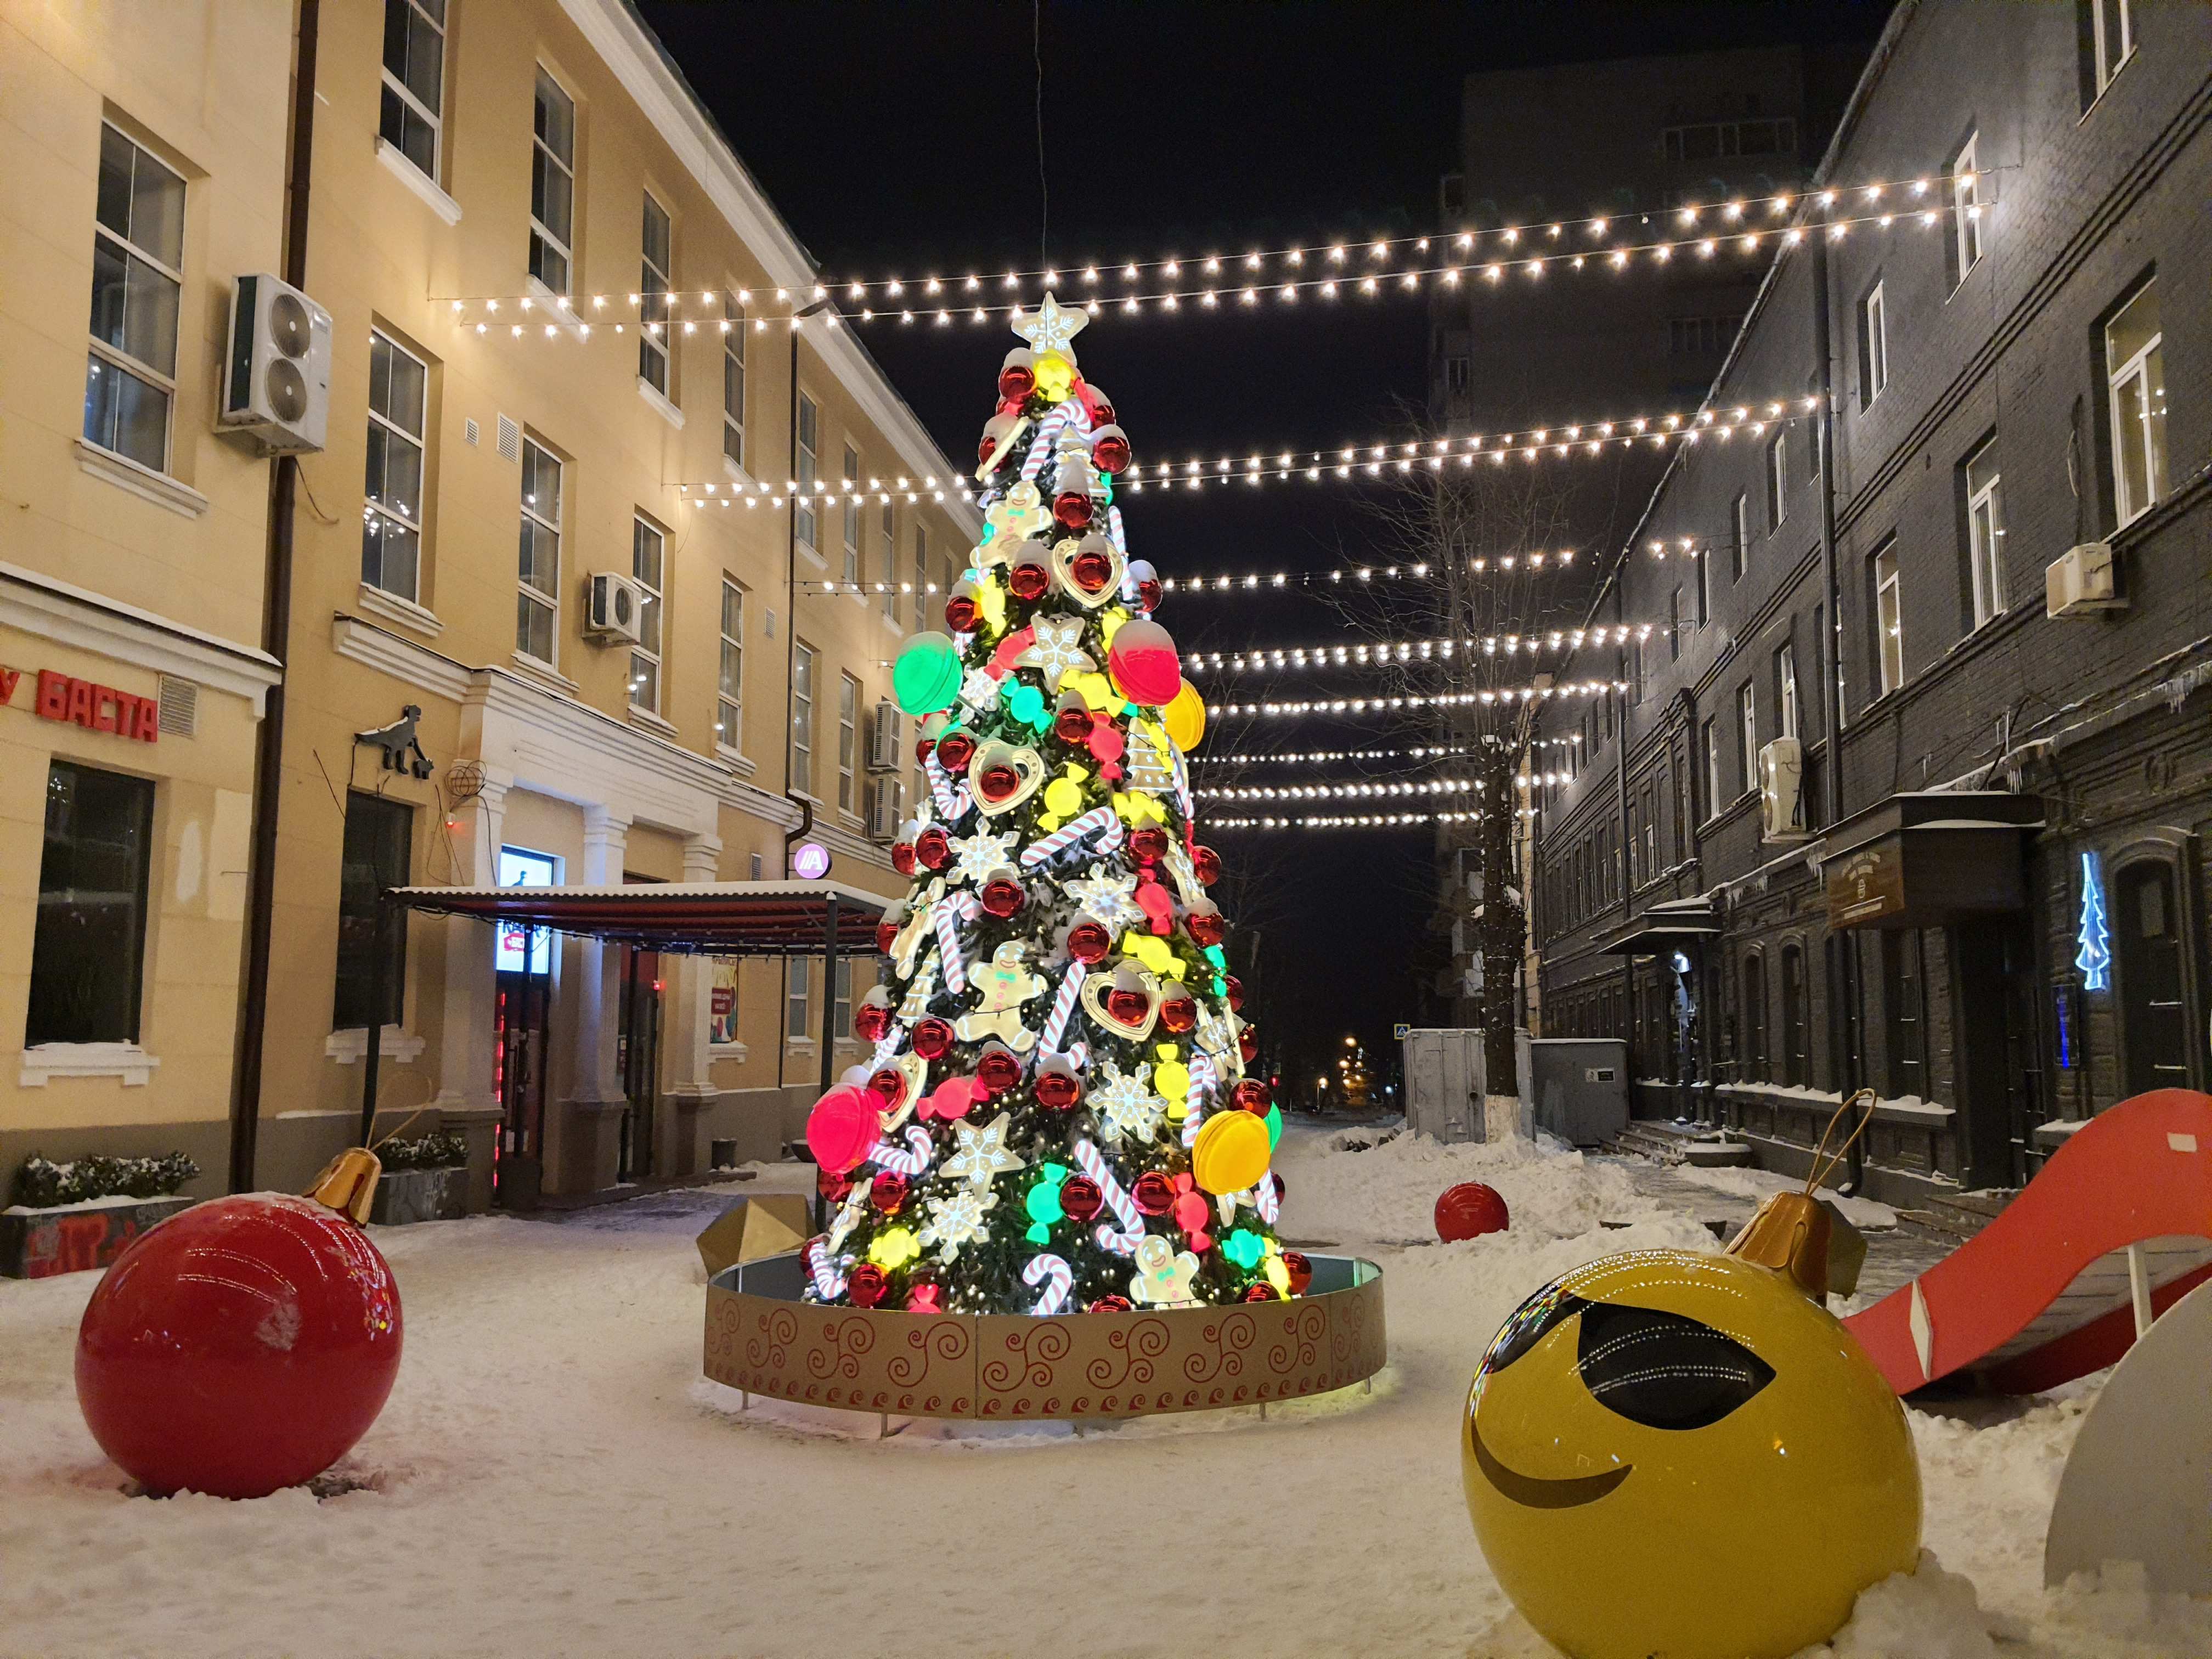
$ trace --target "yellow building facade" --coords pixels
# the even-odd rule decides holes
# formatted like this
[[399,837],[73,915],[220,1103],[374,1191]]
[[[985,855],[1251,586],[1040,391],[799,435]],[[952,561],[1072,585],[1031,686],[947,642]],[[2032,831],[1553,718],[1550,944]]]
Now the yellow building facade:
[[[240,1124],[258,1185],[295,1188],[356,1133],[368,1034],[380,1033],[379,1128],[455,1129],[471,1140],[474,1204],[521,1203],[704,1169],[711,1154],[775,1157],[817,1090],[824,995],[842,1007],[871,982],[866,961],[826,988],[820,968],[644,957],[585,940],[508,938],[470,920],[414,917],[388,957],[395,996],[373,1009],[379,886],[779,879],[803,819],[848,884],[899,893],[887,848],[914,790],[911,725],[882,714],[899,642],[934,616],[975,536],[957,475],[848,328],[789,322],[818,273],[647,32],[621,0],[324,0],[312,8],[210,7],[224,26],[258,15],[251,89],[186,83],[166,41],[163,83],[234,125],[262,100],[263,244],[201,236],[209,352],[220,353],[229,277],[278,264],[294,29],[313,28],[302,289],[331,319],[324,446],[297,459],[270,955],[258,1110]],[[175,968],[185,1025],[149,1081],[64,1079],[17,1091],[6,1133],[45,1129],[65,1094],[108,1146],[166,1151],[185,1120],[224,1127],[233,1018],[210,1000],[238,981],[240,878],[151,886],[156,902],[225,921],[203,940],[163,909],[148,935]],[[131,605],[173,592],[179,623],[237,642],[247,678],[256,661],[270,463],[210,434],[210,392],[179,382],[175,426],[204,455],[188,484],[241,515],[222,554],[178,578],[173,510],[147,535],[149,570],[114,586]],[[112,483],[113,506],[76,501],[99,481],[72,464],[79,392],[54,368],[41,405],[53,461],[8,477],[11,495],[46,477],[54,526],[165,512]],[[202,690],[196,757],[222,750],[232,793],[251,790],[253,698]],[[77,158],[82,227],[49,329],[78,356],[93,227],[87,160]],[[21,1001],[28,853],[0,881],[24,921],[0,952],[7,994]],[[242,871],[246,831],[211,779],[204,843],[232,837],[210,865]],[[190,1043],[209,1048],[207,1079],[136,1118],[114,1103],[167,1088]],[[100,738],[12,708],[7,736],[62,750]],[[9,769],[5,833],[34,846],[36,791]],[[179,840],[180,780],[154,835]],[[130,88],[88,92],[91,128]],[[187,969],[209,978],[204,1006],[183,1001]],[[57,579],[79,565],[43,530]],[[390,748],[359,739],[413,720]]]

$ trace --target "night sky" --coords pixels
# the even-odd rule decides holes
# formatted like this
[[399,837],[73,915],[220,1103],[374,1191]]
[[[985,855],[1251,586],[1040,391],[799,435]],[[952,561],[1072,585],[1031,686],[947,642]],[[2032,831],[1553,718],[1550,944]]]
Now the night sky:
[[[1045,190],[1041,200],[1031,5],[642,2],[641,9],[799,238],[832,278],[1036,269],[1041,257],[1063,267],[1434,230],[1438,175],[1455,168],[1461,78],[1468,72],[1657,52],[1872,39],[1887,6],[1806,0],[1784,4],[1216,4],[1048,0],[1042,13]],[[1399,430],[1425,397],[1426,304],[1412,295],[1334,307],[1100,318],[1076,343],[1084,375],[1109,392],[1140,459],[1321,447]],[[1417,830],[1203,832],[1265,883],[1231,919],[1260,928],[1260,1017],[1285,1040],[1292,1072],[1334,1054],[1355,1031],[1387,1064],[1390,1023],[1416,1016],[1411,983],[1434,891],[1427,832]],[[1125,499],[1131,550],[1165,574],[1322,569],[1368,556],[1377,531],[1350,485],[1300,483]],[[861,336],[950,457],[971,456],[1011,336],[999,319],[941,329],[867,327]],[[1313,598],[1256,602],[1172,594],[1159,617],[1186,648],[1310,644],[1342,637],[1342,620]],[[1302,720],[1216,726],[1201,750],[1364,746],[1413,735]],[[1348,695],[1372,688],[1342,674],[1331,680],[1236,681],[1236,694]],[[1514,180],[1469,180],[1469,196],[1510,196]]]

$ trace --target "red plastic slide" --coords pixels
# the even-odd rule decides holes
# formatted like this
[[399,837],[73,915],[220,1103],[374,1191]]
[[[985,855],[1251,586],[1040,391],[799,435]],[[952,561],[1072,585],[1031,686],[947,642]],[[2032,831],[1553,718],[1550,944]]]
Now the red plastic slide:
[[2212,1096],[2185,1090],[2160,1090],[2123,1101],[2082,1126],[1987,1228],[1913,1281],[1844,1322],[1900,1395],[1962,1370],[1999,1393],[2039,1392],[2116,1362],[2135,1338],[2126,1249],[2142,1244],[2155,1309],[2160,1311],[2212,1275]]

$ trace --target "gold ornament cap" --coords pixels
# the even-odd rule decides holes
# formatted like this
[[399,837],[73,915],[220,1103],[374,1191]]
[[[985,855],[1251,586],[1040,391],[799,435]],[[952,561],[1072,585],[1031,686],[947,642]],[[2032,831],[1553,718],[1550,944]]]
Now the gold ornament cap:
[[1726,1255],[1757,1263],[1786,1274],[1817,1304],[1824,1305],[1828,1283],[1828,1251],[1832,1229],[1830,1215],[1817,1200],[1806,1192],[1786,1192],[1770,1195],[1724,1250]]
[[349,1217],[358,1224],[367,1224],[370,1216],[375,1188],[381,1175],[381,1161],[366,1147],[355,1147],[340,1153],[325,1166],[305,1195]]

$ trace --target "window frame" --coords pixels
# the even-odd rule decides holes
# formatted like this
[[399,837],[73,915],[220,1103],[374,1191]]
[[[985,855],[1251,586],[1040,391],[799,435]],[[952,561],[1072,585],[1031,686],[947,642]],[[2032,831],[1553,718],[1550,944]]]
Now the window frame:
[[[1960,463],[1960,475],[1966,501],[1967,555],[1972,626],[1976,630],[2004,615],[2008,608],[2002,560],[2002,469],[1996,460],[1995,435],[1984,441]],[[1976,469],[1986,460],[1989,469],[1985,483],[1976,483]]]
[[1985,252],[1978,191],[1978,131],[1969,133],[1948,168],[1952,216],[1953,288],[1963,283]]
[[[102,119],[100,138],[103,149],[110,134],[131,151],[132,201],[137,199],[136,179],[140,164],[150,164],[174,181],[177,195],[177,235],[174,263],[136,240],[132,231],[118,231],[101,220],[95,203],[94,245],[96,254],[105,238],[124,259],[124,317],[130,315],[131,265],[134,259],[170,285],[175,295],[169,321],[167,369],[106,339],[95,330],[96,309],[88,315],[88,356],[115,373],[137,380],[160,394],[162,403],[159,463],[149,461],[90,433],[90,378],[96,369],[88,362],[85,422],[80,429],[87,442],[105,453],[160,475],[169,476],[173,458],[174,421],[178,392],[177,362],[181,350],[185,304],[184,253],[191,185],[185,175],[112,120]],[[98,264],[95,259],[92,292],[95,302],[98,295]]]
[[[522,520],[550,534],[553,554],[550,591],[536,586],[518,570],[518,621],[516,654],[557,672],[562,605],[560,590],[566,490],[566,460],[525,431],[522,439],[522,477],[526,485],[535,471],[530,459],[533,452],[541,459],[538,465],[550,465],[555,477],[556,498],[551,519],[538,510],[535,494],[525,487],[519,490],[519,507]],[[528,649],[522,632],[520,606],[533,604],[548,616],[547,635],[552,654],[543,658]]]
[[1802,712],[1800,684],[1795,656],[1794,640],[1788,640],[1777,647],[1774,657],[1779,736],[1793,739],[1802,739]]
[[1765,477],[1768,512],[1768,532],[1771,534],[1781,527],[1786,520],[1790,488],[1786,425],[1779,425],[1767,442]]
[[[155,780],[94,765],[63,755],[53,755],[48,763],[46,795],[42,802],[39,894],[81,891],[73,882],[49,889],[46,866],[54,847],[51,823],[59,772],[96,775],[106,787],[114,787],[135,805],[136,872],[129,924],[131,945],[130,988],[120,1032],[113,1035],[71,1032],[50,1036],[36,1025],[43,1012],[40,992],[40,935],[50,908],[43,902],[37,907],[27,981],[23,1042],[27,1052],[53,1044],[112,1042],[137,1046],[143,1033],[153,868],[157,835],[158,787]],[[119,968],[110,956],[100,958],[104,978]],[[48,974],[70,965],[46,957]],[[50,914],[58,925],[63,907],[55,906]],[[112,898],[115,890],[102,887],[100,896]],[[83,838],[72,836],[69,844],[76,847]]]
[[812,1034],[811,1027],[811,975],[813,958],[803,955],[787,957],[784,989],[786,1042],[811,1040]]
[[845,488],[842,506],[842,580],[848,585],[859,590],[864,573],[860,546],[861,527],[861,505],[858,489],[861,463],[858,448],[848,441],[843,447],[843,477]]
[[895,503],[886,491],[880,502],[879,532],[883,561],[884,589],[881,611],[886,622],[896,627],[898,614],[899,579],[897,574],[898,545]]
[[[638,616],[640,641],[630,647],[629,708],[658,716],[663,713],[666,629],[665,595],[668,532],[641,512],[633,512],[633,580],[641,590]],[[652,544],[657,580],[649,582],[642,571],[648,544]],[[651,687],[648,699],[638,696],[641,677]],[[653,618],[648,644],[647,617]],[[641,663],[650,671],[641,677]]]
[[[2137,48],[2132,15],[2132,0],[2087,0],[2091,27],[2093,100],[2102,95],[2119,73],[2134,57]],[[2106,27],[2107,9],[2116,14],[2121,27],[2121,51],[2116,58],[2110,54]]]
[[[376,888],[406,885],[411,878],[416,804],[369,790],[349,789],[341,847],[337,945],[334,970],[331,1030],[370,1030],[366,1003],[376,969],[374,956],[374,893],[370,893],[366,916],[356,903],[349,913],[348,899],[357,892],[349,877],[356,860],[354,841],[356,822],[365,826],[381,817],[384,830],[398,829],[396,843],[379,843],[365,850],[372,860],[397,849],[397,869],[375,871]],[[374,1026],[404,1027],[407,930],[397,915],[386,933],[387,1006]],[[352,972],[362,977],[349,978],[349,951],[356,954]],[[360,939],[360,926],[367,920],[368,940]],[[349,942],[349,923],[353,925],[355,939]],[[349,1003],[349,995],[358,999],[357,1005]]]
[[[414,514],[369,490],[364,479],[362,581],[373,588],[417,605],[421,603],[422,561],[426,539],[424,500],[428,486],[428,405],[429,399],[430,365],[382,328],[372,325],[370,385],[372,392],[367,412],[369,434],[382,431],[387,455],[395,442],[412,447],[416,454],[417,484]],[[416,411],[417,430],[412,433],[375,406],[375,357],[380,346],[406,360],[420,371],[421,396]],[[413,580],[404,591],[368,575],[366,568],[370,538],[381,536],[380,520],[394,524],[413,538]],[[379,539],[379,578],[385,574],[381,549],[385,544]],[[385,382],[389,388],[392,379],[387,371]]]
[[1876,665],[1880,695],[1886,696],[1902,687],[1905,678],[1902,634],[1901,577],[1894,538],[1876,549],[1870,561]]
[[[672,216],[648,188],[641,191],[639,300],[640,310],[638,379],[672,404],[676,401],[676,383],[671,338],[668,330],[674,261]],[[651,234],[655,213],[665,232],[666,266],[654,264]]]
[[814,709],[818,652],[803,641],[794,642],[792,671],[791,702],[792,715],[787,740],[787,770],[792,793],[813,798]]
[[[420,98],[392,68],[380,42],[380,79],[378,126],[379,137],[434,185],[441,186],[443,160],[443,101],[447,82],[447,64],[450,42],[446,16],[433,20],[421,0],[385,0],[385,33],[389,36],[391,12],[396,6],[410,13],[434,32],[439,42],[439,107],[434,111],[425,108]],[[428,126],[431,137],[430,166],[426,168],[407,151],[404,140],[394,140],[383,131],[382,92],[392,92]]]
[[1739,741],[1739,757],[1743,785],[1739,795],[1753,793],[1759,787],[1758,733],[1755,679],[1747,678],[1738,689],[1735,700]]
[[720,325],[723,349],[723,451],[725,460],[742,471],[746,469],[745,451],[747,379],[745,312],[743,303],[732,293],[723,295],[723,316]]
[[1708,797],[1705,817],[1709,819],[1717,815],[1724,801],[1721,782],[1721,754],[1717,715],[1707,715],[1702,722],[1702,731],[1706,790]]
[[[529,270],[532,276],[556,295],[569,296],[574,293],[574,246],[576,100],[542,62],[538,64],[533,91],[532,186],[529,216],[530,238]],[[556,234],[539,214],[538,169],[541,158],[559,169],[568,185],[567,234]],[[545,140],[538,116],[548,88],[566,104],[568,136],[567,155],[562,155]],[[560,258],[562,280],[556,283],[547,278],[541,268],[540,241]]]
[[841,671],[839,677],[838,727],[838,807],[848,815],[855,811],[857,798],[855,782],[858,758],[859,713],[861,691],[860,683],[852,674]]
[[1870,409],[1887,386],[1889,378],[1887,337],[1887,307],[1884,279],[1878,277],[1862,298],[1859,307],[1860,405],[1862,411]]
[[[2164,409],[2152,409],[2154,389],[2161,401],[2164,394],[2162,307],[2158,329],[2122,363],[2112,362],[2112,332],[2115,325],[2145,298],[2157,295],[2157,280],[2154,273],[2132,287],[2099,325],[2107,384],[2106,414],[2111,437],[2112,485],[2117,527],[2123,528],[2151,510],[2166,495],[2167,449],[2164,439]],[[2147,499],[2139,504],[2133,503],[2124,456],[2124,434],[2137,426],[2143,428],[2141,439]],[[2132,382],[2141,382],[2144,415],[2132,422],[2121,407],[2124,389]],[[2154,443],[2148,428],[2154,418],[2159,423],[2159,434]],[[2150,360],[2158,358],[2158,372],[2154,387]]]
[[1747,491],[1738,491],[1732,503],[1731,582],[1740,581],[1747,569],[1750,537]]
[[[715,730],[718,747],[731,753],[743,753],[743,692],[744,604],[747,592],[743,584],[725,573],[722,578],[718,625],[719,633]],[[737,632],[731,633],[732,615],[734,607]]]
[[926,626],[927,603],[928,596],[928,552],[927,526],[921,522],[917,514],[914,538],[914,581],[913,625],[915,631],[921,631]]
[[1682,610],[1682,589],[1677,584],[1669,593],[1668,630],[1670,663],[1679,661],[1681,654]]
[[818,542],[818,520],[814,499],[817,478],[820,422],[819,405],[802,390],[798,396],[799,416],[794,447],[798,460],[796,488],[793,493],[794,536],[798,544],[817,559],[822,556]]
[[855,982],[855,957],[840,954],[836,958],[831,992],[830,1035],[833,1041],[842,1041],[852,1030],[852,1014]]

